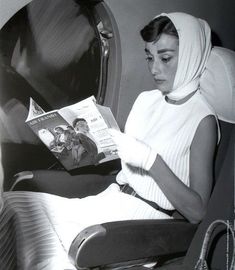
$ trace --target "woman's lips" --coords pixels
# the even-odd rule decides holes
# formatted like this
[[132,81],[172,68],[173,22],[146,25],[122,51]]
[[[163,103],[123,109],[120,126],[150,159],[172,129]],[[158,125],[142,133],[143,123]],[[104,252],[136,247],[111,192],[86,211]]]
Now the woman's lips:
[[165,82],[165,80],[161,79],[155,79],[155,81],[157,84],[161,84]]

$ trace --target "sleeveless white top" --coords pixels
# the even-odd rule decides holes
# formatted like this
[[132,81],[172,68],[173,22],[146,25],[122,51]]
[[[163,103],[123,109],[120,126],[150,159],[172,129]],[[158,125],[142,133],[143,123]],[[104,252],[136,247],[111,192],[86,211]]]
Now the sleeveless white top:
[[[215,115],[212,109],[207,103],[199,91],[198,91],[187,101],[181,105],[171,104],[166,101],[164,96],[157,90],[141,92],[133,106],[126,123],[125,132],[130,135],[133,136],[149,145],[156,150],[174,173],[185,185],[190,186],[189,171],[190,147],[198,126],[202,119],[209,115]],[[133,167],[122,162],[122,170],[117,176],[117,182],[120,184],[128,183],[141,197],[155,202],[164,209],[175,209],[159,187],[155,180],[145,171],[139,168]]]

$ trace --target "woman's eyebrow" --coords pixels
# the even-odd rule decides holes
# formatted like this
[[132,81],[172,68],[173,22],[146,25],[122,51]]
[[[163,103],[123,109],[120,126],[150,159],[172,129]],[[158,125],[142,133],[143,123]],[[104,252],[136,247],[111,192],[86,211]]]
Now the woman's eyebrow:
[[146,47],[145,50],[146,53],[150,53],[150,52]]
[[[165,48],[163,49],[161,49],[157,50],[158,55],[159,54],[167,52],[175,52],[175,49]],[[151,54],[151,53],[149,49],[145,48],[145,52]]]
[[165,48],[164,49],[160,49],[157,51],[159,54],[167,52],[171,51],[169,52],[175,52],[175,49]]

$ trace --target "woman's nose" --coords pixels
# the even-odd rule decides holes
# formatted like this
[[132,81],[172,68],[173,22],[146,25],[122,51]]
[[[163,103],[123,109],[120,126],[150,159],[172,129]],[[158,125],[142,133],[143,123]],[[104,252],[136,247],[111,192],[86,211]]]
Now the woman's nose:
[[154,75],[159,75],[161,73],[161,69],[159,61],[154,60],[154,61],[151,68],[151,73]]

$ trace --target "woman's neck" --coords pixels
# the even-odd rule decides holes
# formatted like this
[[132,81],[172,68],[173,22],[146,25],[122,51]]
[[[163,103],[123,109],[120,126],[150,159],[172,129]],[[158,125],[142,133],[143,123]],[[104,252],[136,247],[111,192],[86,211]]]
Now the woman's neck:
[[183,98],[178,100],[176,100],[169,98],[166,94],[165,98],[166,102],[170,104],[179,105],[180,105],[186,102],[195,94],[197,90],[196,90],[192,92]]

